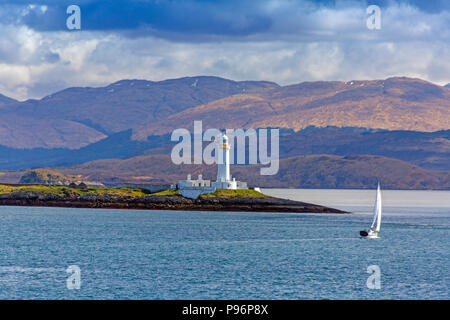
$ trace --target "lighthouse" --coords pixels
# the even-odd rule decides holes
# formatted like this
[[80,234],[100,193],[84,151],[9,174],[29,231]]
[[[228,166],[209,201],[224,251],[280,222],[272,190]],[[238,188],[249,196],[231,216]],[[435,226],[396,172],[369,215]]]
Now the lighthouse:
[[211,184],[216,189],[247,189],[247,182],[238,181],[234,178],[232,178],[230,171],[230,145],[228,135],[223,134],[217,139],[218,145],[216,158],[217,160],[217,180]]
[[227,182],[231,181],[230,168],[230,146],[228,142],[228,138],[224,133],[219,139],[219,140],[218,156],[217,154],[218,159],[217,182]]
[[238,181],[234,178],[231,177],[230,168],[230,145],[228,136],[224,134],[217,137],[215,143],[217,143],[216,149],[217,173],[217,180],[213,182],[209,180],[204,180],[200,174],[197,180],[191,179],[191,175],[188,175],[186,180],[180,180],[178,183],[179,194],[185,197],[195,199],[202,194],[210,194],[219,189],[248,189],[246,182]]

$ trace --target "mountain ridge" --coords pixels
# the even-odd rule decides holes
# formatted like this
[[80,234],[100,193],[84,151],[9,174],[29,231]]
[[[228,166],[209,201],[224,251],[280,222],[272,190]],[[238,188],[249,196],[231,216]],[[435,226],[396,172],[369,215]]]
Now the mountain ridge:
[[[190,128],[194,120],[203,120],[204,128],[228,128],[231,122],[234,128],[252,128],[273,127],[291,128],[297,131],[311,125],[319,127],[330,126],[342,126],[377,128],[392,130],[437,131],[450,128],[450,90],[423,80],[401,77],[395,77],[384,80],[356,81],[342,82],[337,81],[327,82],[307,82],[263,91],[258,93],[234,95],[186,110],[168,117],[165,122],[141,127],[135,130],[133,138],[144,140],[148,135],[166,133],[171,128]],[[223,109],[228,110],[220,118],[215,115]]]
[[5,99],[8,103],[0,106],[0,145],[22,149],[45,148],[50,149],[57,148],[80,149],[121,131],[133,129],[132,139],[144,141],[150,136],[169,133],[178,127],[191,129],[194,120],[202,120],[205,128],[246,128],[279,127],[298,131],[309,126],[324,127],[328,126],[378,128],[390,130],[408,130],[429,132],[450,129],[450,89],[420,79],[395,77],[384,80],[324,81],[306,82],[285,86],[266,81],[235,81],[218,77],[198,76],[159,81],[135,80],[121,80],[103,87],[75,87],[62,90],[38,100],[32,99],[21,102]]
[[[121,80],[103,87],[94,88],[90,87],[73,87],[62,90],[38,100],[33,99],[7,105],[1,110],[0,127],[0,145],[12,147],[29,148],[43,147],[48,148],[65,147],[76,149],[102,139],[108,135],[132,128],[145,123],[151,123],[161,121],[169,115],[193,106],[222,98],[240,92],[253,92],[270,87],[278,87],[276,83],[265,81],[236,81],[215,77],[199,76],[165,80],[157,82],[142,80]],[[70,133],[61,132],[59,136],[49,136],[48,141],[35,140],[35,142],[23,139],[18,135],[23,129],[11,127],[16,123],[20,123],[20,118],[27,119],[33,119],[35,127],[46,128],[49,121],[68,121],[81,132],[86,131],[86,137],[80,138],[80,142],[63,145],[57,141],[70,140]],[[29,134],[39,134],[38,130],[29,128]],[[5,117],[14,117],[16,121],[9,121]]]

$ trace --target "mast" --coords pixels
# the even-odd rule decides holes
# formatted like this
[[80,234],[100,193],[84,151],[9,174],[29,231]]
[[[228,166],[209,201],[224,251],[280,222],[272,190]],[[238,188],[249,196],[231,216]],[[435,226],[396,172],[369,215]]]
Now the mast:
[[380,231],[381,223],[382,206],[382,202],[380,185],[378,182],[377,196],[376,207],[377,226],[375,231],[378,232]]
[[377,192],[376,193],[376,198],[375,202],[373,220],[370,229],[372,230],[379,231],[380,227],[381,217],[381,197],[380,186],[378,182]]

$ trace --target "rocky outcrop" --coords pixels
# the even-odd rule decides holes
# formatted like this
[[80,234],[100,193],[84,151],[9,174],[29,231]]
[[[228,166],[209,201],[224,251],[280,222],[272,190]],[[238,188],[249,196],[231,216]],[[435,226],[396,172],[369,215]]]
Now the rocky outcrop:
[[102,187],[104,186],[101,182],[89,181],[83,179],[78,175],[65,175],[61,173],[54,170],[48,169],[35,169],[27,172],[22,176],[19,182],[21,184],[37,184],[59,186],[68,186],[81,188],[86,187]]
[[35,184],[56,185],[68,185],[72,182],[73,178],[62,174],[56,171],[48,169],[36,169],[26,172],[20,179],[19,183],[26,184]]
[[150,195],[141,197],[124,197],[108,195],[95,195],[91,194],[79,195],[68,194],[66,195],[48,194],[36,192],[13,192],[15,193],[0,194],[0,205],[23,206],[73,207],[74,208],[101,208],[124,209],[170,210],[207,211],[237,211],[260,212],[297,212],[320,213],[347,213],[347,212],[318,205],[288,200],[273,198],[259,198],[247,197],[231,198],[211,197],[195,199],[189,199],[179,196]]

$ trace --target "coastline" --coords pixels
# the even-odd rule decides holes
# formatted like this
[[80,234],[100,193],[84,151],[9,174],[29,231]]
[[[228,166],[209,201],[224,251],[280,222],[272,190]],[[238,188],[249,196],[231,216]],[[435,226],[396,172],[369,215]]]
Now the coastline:
[[250,212],[279,212],[302,213],[327,213],[350,214],[348,212],[324,206],[302,202],[269,197],[235,197],[231,198],[217,197],[201,197],[195,200],[186,198],[179,195],[148,195],[135,197],[123,196],[101,195],[86,194],[80,195],[67,195],[49,194],[24,191],[26,192],[19,192],[0,194],[0,206],[27,206],[50,207],[83,208],[128,209],[159,210],[188,211],[227,211]]

